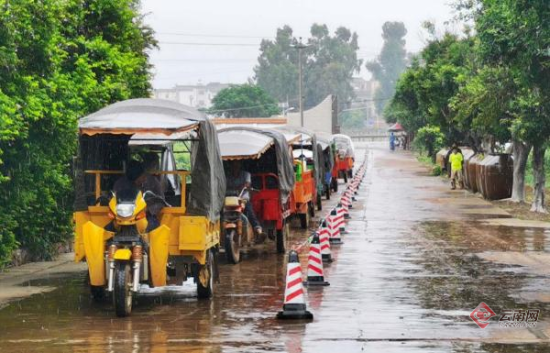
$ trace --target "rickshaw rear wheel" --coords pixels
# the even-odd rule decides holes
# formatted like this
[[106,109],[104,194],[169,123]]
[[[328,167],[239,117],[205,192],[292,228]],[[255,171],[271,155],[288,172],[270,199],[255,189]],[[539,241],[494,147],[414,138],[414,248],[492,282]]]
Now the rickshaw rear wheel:
[[349,172],[345,171],[343,173],[344,182],[347,183],[348,181],[348,173]]
[[276,237],[276,241],[277,253],[282,254],[286,252],[287,243],[289,234],[289,224],[285,221],[284,220],[283,226],[281,230],[277,230]]
[[310,213],[309,206],[307,211],[306,209],[306,212],[302,214],[299,214],[300,224],[301,229],[307,229],[309,225]]
[[102,286],[95,286],[91,285],[89,272],[87,272],[85,281],[85,285],[89,287],[91,296],[92,296],[93,301],[100,303],[101,301],[102,303],[105,298],[105,288]]
[[330,200],[331,192],[331,185],[327,185],[326,190],[326,200]]
[[310,217],[311,218],[315,217],[315,206],[313,201],[310,201],[308,204],[308,209]]
[[322,210],[322,197],[319,193],[317,196],[317,210],[320,211]]
[[132,280],[130,264],[127,262],[117,262],[115,269],[115,278],[113,296],[113,301],[115,309],[116,315],[119,317],[125,317],[131,314],[132,306]]
[[337,178],[333,178],[331,182],[332,189],[335,193],[336,192],[338,191],[338,180]]
[[214,255],[211,249],[207,252],[206,265],[198,265],[197,277],[196,281],[197,285],[197,295],[199,299],[208,299],[212,297],[214,293]]
[[348,175],[350,179],[353,178],[353,171],[351,168],[348,172]]
[[90,285],[90,290],[92,297],[95,302],[103,302],[103,301],[105,298],[105,288],[101,286],[94,286]]
[[240,238],[236,230],[235,229],[231,229],[226,231],[225,236],[224,243],[226,258],[228,262],[232,264],[236,264],[240,262],[240,246],[239,242]]

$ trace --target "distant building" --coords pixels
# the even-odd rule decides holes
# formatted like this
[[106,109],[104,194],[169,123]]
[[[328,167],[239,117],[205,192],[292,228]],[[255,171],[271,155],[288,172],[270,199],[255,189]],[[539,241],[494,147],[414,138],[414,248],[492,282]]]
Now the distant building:
[[206,109],[212,107],[212,100],[217,94],[221,90],[230,86],[229,84],[224,84],[216,82],[212,82],[205,85],[199,82],[197,85],[177,85],[169,89],[154,89],[153,94],[154,98],[173,101],[199,109],[203,108]]
[[373,79],[367,81],[367,80],[356,76],[352,81],[352,85],[355,95],[351,108],[354,109],[365,109],[366,113],[366,124],[368,129],[379,128],[385,124],[378,115],[376,111],[375,98],[375,92],[380,86],[379,82]]
[[373,79],[369,80],[368,81],[364,79],[359,77],[352,78],[352,86],[354,90],[356,96],[355,100],[358,101],[366,100],[370,100],[374,99],[375,92],[379,86],[379,82]]

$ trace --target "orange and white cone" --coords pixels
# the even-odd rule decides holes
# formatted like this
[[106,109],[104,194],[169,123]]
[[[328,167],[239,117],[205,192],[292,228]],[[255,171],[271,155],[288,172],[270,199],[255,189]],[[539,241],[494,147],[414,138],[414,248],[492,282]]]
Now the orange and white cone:
[[284,299],[283,310],[277,313],[277,319],[313,320],[313,316],[311,312],[307,311],[307,308],[305,300],[305,293],[303,288],[301,266],[299,260],[298,253],[295,251],[290,251],[287,267],[286,281]]
[[307,281],[304,282],[304,285],[309,286],[327,286],[331,284],[324,280],[324,274],[320,240],[318,234],[314,232],[310,247],[308,261]]
[[339,220],[335,210],[332,210],[328,217],[327,216],[329,231],[330,229],[330,236],[329,240],[331,245],[339,245],[343,244],[342,240],[341,239],[341,234],[338,222],[339,222]]
[[346,211],[344,207],[339,203],[337,206],[334,210],[336,211],[335,224],[339,229],[341,234],[347,234],[346,230],[346,226],[345,217]]
[[341,198],[340,202],[344,208],[345,207],[347,209],[352,208],[352,201],[350,197],[349,198],[349,193],[350,192],[346,191]]
[[329,238],[330,238],[330,231],[327,225],[326,219],[325,221],[324,219],[318,231],[321,247],[322,260],[329,263],[332,262],[332,257]]

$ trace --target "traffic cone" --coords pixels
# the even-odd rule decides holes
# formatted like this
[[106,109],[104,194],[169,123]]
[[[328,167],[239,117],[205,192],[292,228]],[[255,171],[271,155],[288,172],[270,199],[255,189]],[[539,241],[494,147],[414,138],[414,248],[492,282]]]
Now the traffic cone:
[[341,234],[347,234],[346,229],[346,222],[345,222],[347,210],[343,207],[341,203],[340,203],[335,207],[336,213],[336,224],[339,228]]
[[331,251],[329,237],[330,239],[330,231],[327,225],[327,224],[326,220],[323,220],[318,232],[321,244],[321,248],[322,260],[325,262],[329,263],[333,261]]
[[333,209],[330,214],[327,218],[328,220],[328,224],[330,232],[330,236],[329,240],[331,245],[339,245],[343,244],[340,231],[339,224],[337,224],[337,217],[336,210]]
[[349,193],[344,193],[340,201],[340,204],[347,209],[352,208],[352,202],[348,194]]
[[[336,207],[337,213],[337,215],[342,216],[343,216],[344,220],[348,220],[352,218],[351,217],[347,208],[342,205],[342,203],[338,203]],[[345,226],[344,227],[345,229]]]
[[309,286],[327,286],[331,284],[324,280],[324,274],[320,240],[319,235],[315,232],[311,243],[310,248],[308,260],[308,264],[307,281],[304,281],[304,285]]
[[299,260],[297,251],[289,251],[289,260],[288,260],[283,310],[277,313],[277,319],[313,320],[313,315],[307,309],[305,301],[305,295],[302,282],[301,266]]

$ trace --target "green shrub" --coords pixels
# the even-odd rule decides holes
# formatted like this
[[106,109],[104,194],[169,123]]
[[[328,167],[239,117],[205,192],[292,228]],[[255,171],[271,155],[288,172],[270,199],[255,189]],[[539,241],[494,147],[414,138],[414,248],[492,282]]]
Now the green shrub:
[[444,136],[441,132],[439,127],[432,126],[430,125],[426,125],[418,130],[415,136],[413,143],[414,146],[417,150],[425,152],[431,157],[434,157],[437,151],[443,146]]
[[28,249],[34,259],[50,259],[55,249],[55,244],[72,238],[71,220],[73,192],[70,164],[77,147],[77,119],[116,101],[137,97],[148,97],[150,92],[150,77],[147,50],[156,45],[150,29],[143,25],[137,0],[99,0],[95,1],[75,0],[19,0],[0,6],[0,113],[0,266],[10,260],[13,249],[20,245]]

